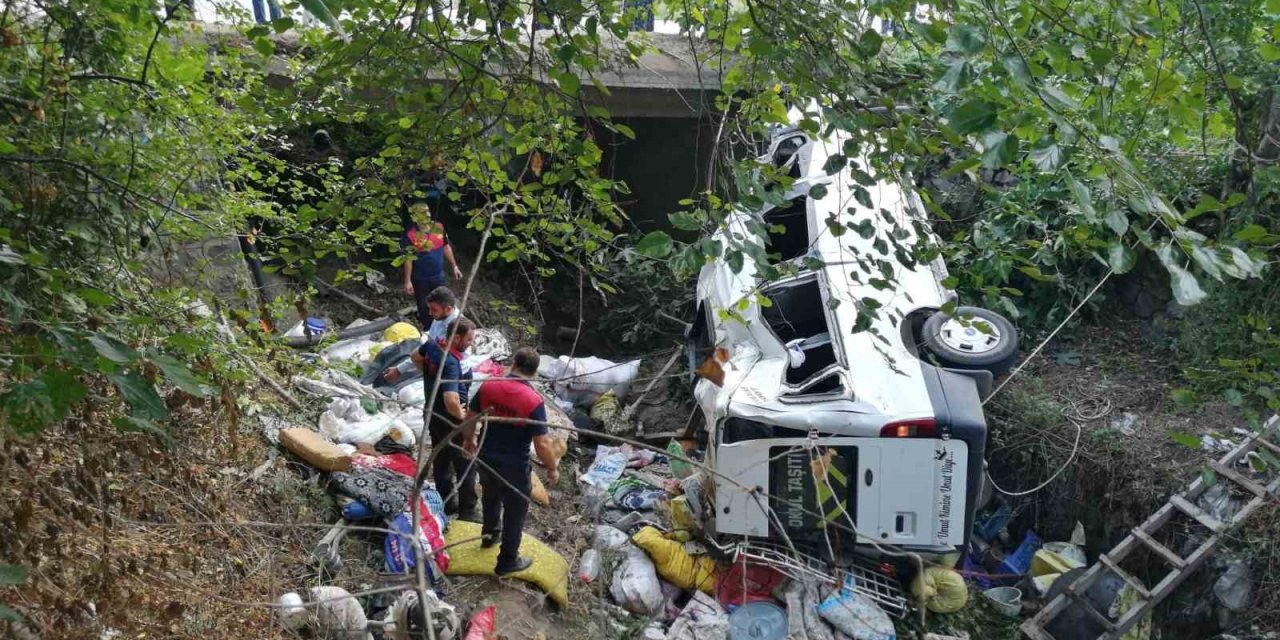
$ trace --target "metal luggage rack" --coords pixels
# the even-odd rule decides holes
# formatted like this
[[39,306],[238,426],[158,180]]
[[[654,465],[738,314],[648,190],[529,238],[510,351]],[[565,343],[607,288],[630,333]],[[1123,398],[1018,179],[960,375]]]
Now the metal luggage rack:
[[854,555],[852,564],[846,568],[838,568],[835,575],[823,569],[831,566],[817,558],[798,551],[793,551],[775,543],[757,542],[744,542],[736,544],[732,555],[734,562],[744,559],[775,568],[792,579],[815,578],[828,582],[842,583],[841,574],[846,571],[854,576],[854,591],[874,601],[887,613],[898,618],[905,618],[911,610],[911,603],[896,580],[884,574],[877,563],[869,559]]

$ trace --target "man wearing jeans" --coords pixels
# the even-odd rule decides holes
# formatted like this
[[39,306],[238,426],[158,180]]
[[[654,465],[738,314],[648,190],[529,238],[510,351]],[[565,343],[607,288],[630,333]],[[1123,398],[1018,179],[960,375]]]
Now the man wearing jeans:
[[[482,548],[489,548],[501,541],[495,572],[498,577],[526,570],[532,563],[531,558],[518,556],[524,521],[528,512],[531,483],[530,448],[531,442],[546,470],[548,483],[554,486],[558,481],[558,470],[546,424],[547,414],[542,398],[528,383],[537,373],[539,355],[532,347],[523,347],[515,353],[509,376],[485,380],[472,398],[471,409],[502,420],[487,420],[478,454],[481,463],[482,503]],[[476,449],[476,437],[472,432],[467,439],[469,449]]]

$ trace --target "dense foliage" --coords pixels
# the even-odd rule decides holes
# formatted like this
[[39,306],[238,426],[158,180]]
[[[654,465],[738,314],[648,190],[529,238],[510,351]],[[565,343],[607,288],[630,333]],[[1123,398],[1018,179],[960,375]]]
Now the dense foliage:
[[[227,316],[261,344],[258,317],[281,316],[286,309],[259,309],[250,288],[212,280],[194,249],[210,239],[252,238],[277,269],[299,280],[299,302],[318,264],[338,258],[351,270],[368,269],[371,255],[397,263],[403,204],[432,176],[448,179],[450,207],[485,239],[485,260],[520,263],[537,276],[571,263],[596,293],[614,294],[612,268],[635,269],[635,254],[616,255],[625,185],[600,177],[599,131],[634,135],[585,94],[609,92],[594,76],[607,66],[631,63],[646,45],[631,29],[642,10],[619,0],[522,3],[458,0],[447,13],[425,0],[316,0],[282,5],[322,25],[304,29],[290,17],[251,27],[243,10],[223,6],[237,30],[194,24],[184,2],[165,7],[148,0],[5,1],[0,32],[0,410],[7,427],[28,432],[61,419],[93,390],[95,404],[121,402],[120,426],[162,431],[167,413],[159,388],[206,396],[242,375],[217,319]],[[848,171],[865,185],[883,175],[919,180],[943,242],[915,248],[917,259],[941,250],[952,263],[961,293],[1045,324],[1054,323],[1107,273],[1124,274],[1149,255],[1165,268],[1177,301],[1192,305],[1205,298],[1205,283],[1259,277],[1273,245],[1280,188],[1280,94],[1277,90],[1280,24],[1278,0],[1231,2],[1070,3],[1065,0],[958,0],[923,8],[904,0],[760,3],[681,0],[656,7],[706,44],[698,64],[721,75],[720,111],[731,114],[716,137],[717,181],[670,218],[675,229],[710,231],[731,207],[755,208],[782,197],[767,181],[788,181],[740,152],[799,106],[809,132],[838,127],[862,133],[828,169]],[[639,239],[635,253],[669,260],[677,278],[685,278],[720,250],[705,240],[682,246],[659,231]],[[730,261],[754,260],[776,275],[759,240],[745,239],[728,253]],[[333,136],[331,149],[298,142],[320,129]],[[1269,386],[1236,387],[1268,401]]]

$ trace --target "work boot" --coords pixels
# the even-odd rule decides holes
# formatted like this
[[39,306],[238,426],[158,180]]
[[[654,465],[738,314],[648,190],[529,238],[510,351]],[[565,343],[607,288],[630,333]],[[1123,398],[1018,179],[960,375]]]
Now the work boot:
[[482,533],[481,542],[481,549],[488,549],[498,544],[501,540],[501,531],[489,533]]
[[525,570],[532,566],[533,561],[530,557],[521,556],[509,567],[503,567],[501,566],[495,567],[495,575],[500,577],[520,572]]

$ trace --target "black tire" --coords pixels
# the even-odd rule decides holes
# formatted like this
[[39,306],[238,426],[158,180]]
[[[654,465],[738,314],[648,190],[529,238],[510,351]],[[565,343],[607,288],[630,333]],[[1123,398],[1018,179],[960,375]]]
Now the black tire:
[[[989,371],[996,376],[1008,371],[1016,360],[1018,349],[1017,333],[1013,323],[1000,314],[986,309],[975,307],[958,307],[952,316],[939,312],[928,318],[922,328],[921,341],[925,348],[943,367],[963,369],[980,369]],[[969,319],[988,323],[995,330],[994,335],[979,331],[956,337],[953,332],[967,329],[962,322]],[[977,344],[984,340],[996,340],[993,344]],[[971,348],[963,348],[964,343],[972,344]]]

